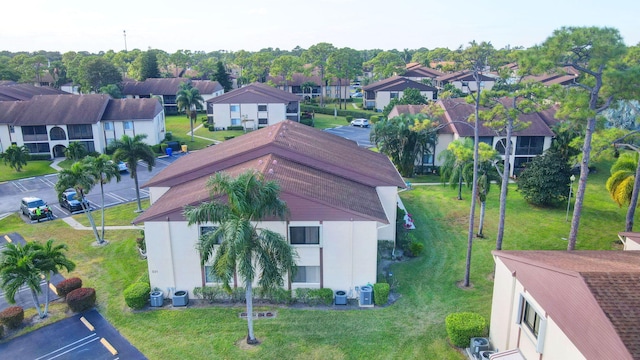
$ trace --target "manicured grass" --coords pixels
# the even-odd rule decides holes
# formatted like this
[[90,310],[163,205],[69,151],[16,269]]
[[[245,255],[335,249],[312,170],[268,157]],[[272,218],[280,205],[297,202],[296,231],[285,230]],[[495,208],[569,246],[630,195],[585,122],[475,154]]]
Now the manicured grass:
[[58,163],[58,166],[64,169],[70,169],[73,164],[76,161],[74,161],[70,159],[66,159]]
[[314,116],[314,127],[319,129],[323,129],[349,125],[345,117],[329,115],[316,113]]
[[[196,150],[203,149],[214,142],[196,137],[192,143],[191,136],[187,135],[190,131],[190,120],[184,115],[174,115],[172,116],[166,116],[165,122],[167,131],[172,133],[172,141],[184,142],[188,146],[188,150]],[[199,114],[198,118],[194,123],[194,129],[201,123],[199,119],[203,114]]]
[[[136,201],[117,206],[105,208],[105,226],[126,226],[131,225],[131,221],[139,214],[133,213],[137,208],[137,203]],[[77,214],[72,216],[75,220],[86,226],[91,226],[85,213]],[[98,209],[91,212],[98,229],[100,229],[102,218],[102,211]],[[147,209],[149,206],[149,199],[142,199],[141,201],[142,209]]]
[[[136,230],[108,231],[109,246],[95,247],[92,232],[71,230],[61,221],[26,225],[16,214],[0,222],[0,233],[18,231],[28,240],[53,238],[70,245],[69,257],[79,265],[72,275],[81,277],[86,285],[97,289],[99,309],[114,326],[150,359],[181,358],[185,359],[218,358],[348,359],[357,358],[396,359],[422,358],[437,359],[465,359],[463,355],[448,344],[443,321],[448,313],[459,311],[475,311],[489,318],[493,283],[491,279],[493,268],[491,250],[495,248],[499,189],[496,185],[489,194],[485,224],[485,239],[474,239],[471,272],[471,289],[461,289],[455,284],[463,279],[468,225],[470,191],[465,189],[463,201],[456,200],[456,190],[443,185],[429,185],[402,192],[401,196],[417,227],[412,234],[426,246],[422,257],[392,265],[393,282],[401,296],[396,303],[388,307],[365,310],[328,310],[286,308],[277,306],[259,307],[258,311],[277,310],[276,318],[255,320],[255,332],[262,345],[246,350],[234,344],[246,337],[246,322],[237,317],[244,307],[194,307],[172,310],[168,309],[133,312],[125,306],[122,295],[124,288],[147,272],[146,262],[140,259],[135,247]],[[527,204],[512,184],[509,192],[504,249],[566,249],[570,224],[565,221],[566,207],[562,206],[556,209],[536,208]],[[607,165],[598,167],[599,172],[590,176],[577,245],[578,249],[618,249],[616,232],[623,230],[626,209],[618,207],[610,198],[603,186],[609,171]],[[137,215],[126,210],[121,213],[126,224]]]
[[27,165],[22,168],[20,172],[17,172],[12,168],[0,161],[0,182],[20,179],[43,175],[56,173],[57,171],[50,167],[51,161],[45,160],[35,160],[31,161],[28,161]]
[[195,131],[195,135],[201,136],[219,141],[223,141],[226,140],[225,137],[229,137],[231,136],[236,137],[244,134],[244,131],[238,130],[211,131],[206,128],[202,127]]

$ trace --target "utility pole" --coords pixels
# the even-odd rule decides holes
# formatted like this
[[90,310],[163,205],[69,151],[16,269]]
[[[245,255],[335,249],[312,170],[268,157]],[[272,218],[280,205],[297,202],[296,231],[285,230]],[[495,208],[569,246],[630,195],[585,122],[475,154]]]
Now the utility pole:
[[126,53],[127,50],[126,35],[126,30],[123,30],[124,40],[124,49]]

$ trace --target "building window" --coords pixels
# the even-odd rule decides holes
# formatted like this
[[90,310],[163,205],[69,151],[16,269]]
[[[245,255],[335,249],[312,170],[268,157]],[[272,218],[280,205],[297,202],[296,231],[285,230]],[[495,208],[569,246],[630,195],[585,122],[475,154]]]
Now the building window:
[[124,124],[124,129],[127,130],[132,130],[133,128],[133,122],[131,121],[125,121]]
[[258,111],[267,111],[267,105],[258,105]]
[[29,152],[29,153],[33,154],[42,153],[50,153],[50,148],[49,143],[25,143],[24,145],[26,146]]
[[516,155],[539,155],[543,153],[544,137],[538,136],[521,136],[517,138]]
[[242,125],[241,120],[240,118],[232,118],[231,121],[231,126],[240,126]]
[[258,124],[261,125],[268,125],[268,119],[266,118],[259,118],[258,120]]
[[390,98],[393,99],[397,99],[399,97],[399,93],[397,92],[390,92]]
[[82,145],[83,145],[88,152],[95,152],[95,145],[93,141],[77,141]]
[[522,316],[522,321],[529,329],[535,336],[537,339],[539,334],[540,328],[540,324],[541,318],[531,305],[525,300],[524,303],[524,308]]
[[319,237],[320,230],[320,226],[292,226],[289,228],[290,242],[291,244],[302,245],[319,244],[320,235]]
[[[506,139],[500,139],[496,144],[495,148],[498,152],[501,155],[505,155],[506,149]],[[511,148],[511,154],[513,154],[513,145]]]
[[320,266],[297,266],[297,270],[295,275],[292,279],[292,283],[320,283]]
[[42,126],[22,126],[21,129],[23,136],[23,141],[49,141],[47,133],[46,126]]
[[50,139],[53,140],[66,140],[66,135],[63,129],[59,127],[55,126],[57,127],[53,127],[50,131]]
[[[216,231],[219,228],[216,226],[201,226],[200,229],[200,236],[201,238],[207,236],[212,233]],[[223,239],[222,236],[218,236],[216,243],[219,244],[221,244]]]
[[12,125],[10,125],[9,128],[10,129],[10,133],[15,133],[15,127]]
[[113,129],[113,122],[105,122],[104,125],[104,130],[107,131],[112,131]]
[[213,271],[213,266],[204,266],[205,282],[208,283],[222,283],[222,281]]
[[67,125],[68,132],[68,136],[69,140],[84,139],[93,139],[93,135],[92,128],[90,124],[86,124],[82,125]]
[[491,146],[493,146],[493,137],[491,136],[480,136],[479,138],[479,142],[481,143],[485,143]]
[[239,112],[240,110],[240,109],[239,105],[230,105],[230,111],[233,112]]
[[537,353],[541,354],[543,353],[546,327],[546,320],[540,312],[522,295],[520,296],[518,324],[523,328],[523,332],[535,345]]

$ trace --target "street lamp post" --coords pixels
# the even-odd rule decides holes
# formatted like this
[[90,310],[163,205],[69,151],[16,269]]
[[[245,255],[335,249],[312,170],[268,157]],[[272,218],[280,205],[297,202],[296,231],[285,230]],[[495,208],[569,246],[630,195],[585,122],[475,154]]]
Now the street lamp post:
[[566,217],[565,221],[569,222],[568,221],[568,217],[569,213],[570,205],[572,194],[572,189],[573,183],[575,180],[575,175],[571,175],[570,180],[570,187],[568,201],[567,209],[566,213]]

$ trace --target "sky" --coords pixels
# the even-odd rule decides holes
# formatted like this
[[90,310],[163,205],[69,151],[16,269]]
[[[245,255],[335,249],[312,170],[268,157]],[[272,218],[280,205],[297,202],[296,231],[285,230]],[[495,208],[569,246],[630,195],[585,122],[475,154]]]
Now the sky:
[[328,42],[339,48],[350,47],[357,50],[373,49],[392,50],[445,47],[453,50],[474,40],[491,42],[496,48],[520,46],[529,47],[541,43],[561,26],[593,26],[617,28],[628,46],[640,43],[640,0],[536,0],[527,2],[510,0],[398,0],[394,1],[370,0],[237,0],[233,1],[205,0],[166,1],[128,0],[89,1],[85,0],[15,0],[3,5],[3,19],[0,23],[0,51],[86,51],[94,53],[111,50],[118,51],[126,49],[159,49],[172,53],[180,49],[209,52],[218,50],[235,51],[241,50],[254,51],[269,47],[290,50],[298,46],[305,49],[320,42]]

